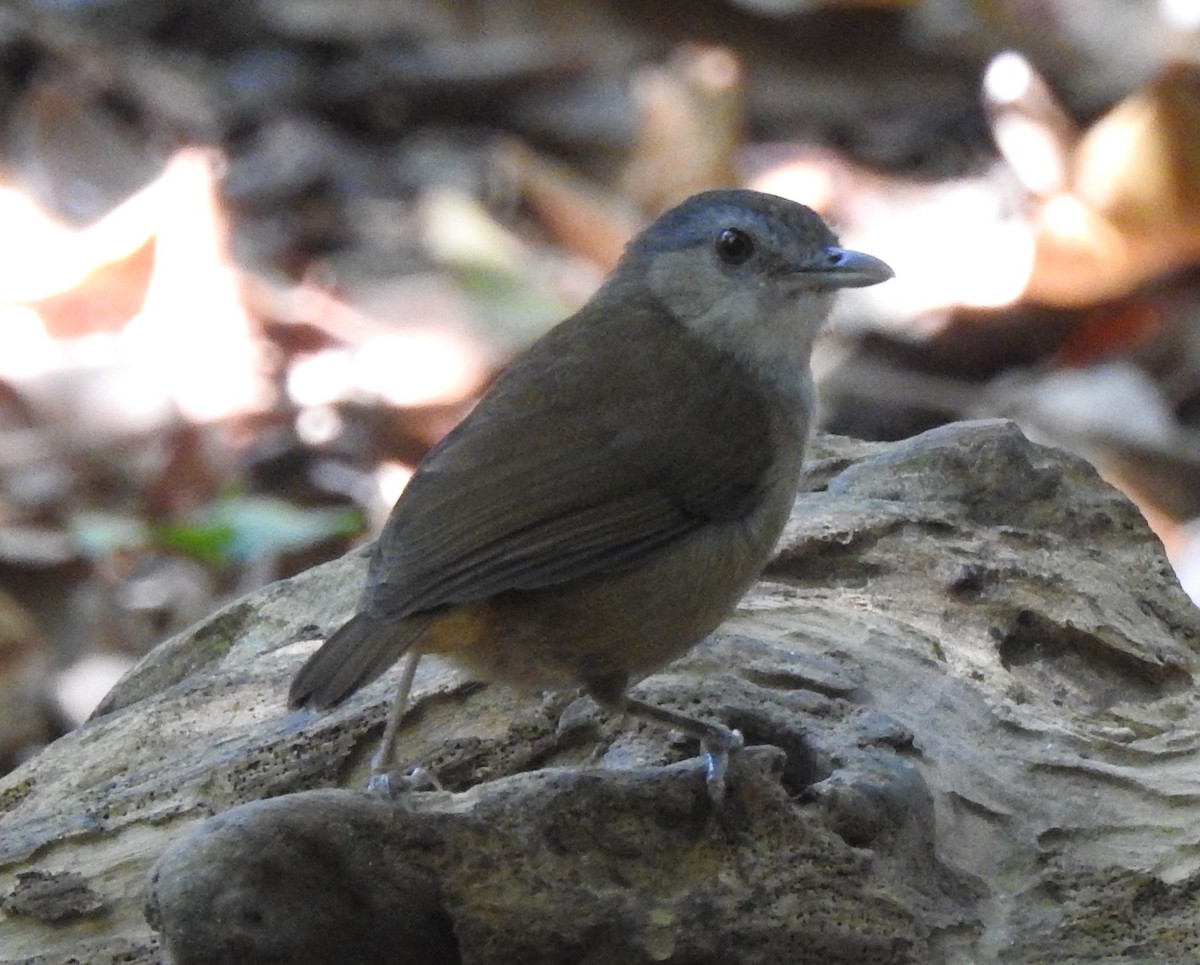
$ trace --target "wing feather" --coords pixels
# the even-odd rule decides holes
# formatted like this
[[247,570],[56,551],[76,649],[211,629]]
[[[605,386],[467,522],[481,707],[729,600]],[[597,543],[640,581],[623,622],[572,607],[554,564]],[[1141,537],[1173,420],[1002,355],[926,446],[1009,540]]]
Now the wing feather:
[[[361,608],[375,619],[396,620],[436,606],[482,599],[505,591],[530,590],[631,566],[715,518],[733,518],[750,510],[770,465],[770,423],[763,398],[738,361],[721,355],[658,312],[640,311],[603,326],[578,314],[545,337],[500,379],[471,415],[426,457],[395,508],[376,547]],[[710,440],[736,434],[739,445],[713,446]]]

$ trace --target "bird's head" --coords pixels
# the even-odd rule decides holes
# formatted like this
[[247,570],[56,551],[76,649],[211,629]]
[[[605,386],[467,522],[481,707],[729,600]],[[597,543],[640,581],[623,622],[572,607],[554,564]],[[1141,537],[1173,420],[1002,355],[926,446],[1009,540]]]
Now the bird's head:
[[619,293],[626,284],[643,285],[656,302],[679,322],[724,351],[730,351],[757,368],[778,369],[785,378],[789,367],[807,369],[813,339],[828,315],[837,289],[874,285],[893,277],[893,271],[877,257],[840,247],[833,232],[815,211],[799,203],[751,190],[717,190],[698,194],[662,215],[631,242],[611,282]]

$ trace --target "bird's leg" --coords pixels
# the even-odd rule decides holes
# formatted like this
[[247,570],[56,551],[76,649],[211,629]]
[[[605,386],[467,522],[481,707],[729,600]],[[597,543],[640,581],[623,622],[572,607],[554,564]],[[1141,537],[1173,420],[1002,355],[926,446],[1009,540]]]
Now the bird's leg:
[[407,652],[396,694],[389,712],[384,731],[379,747],[372,759],[368,790],[386,796],[391,794],[391,775],[395,767],[397,737],[400,723],[408,706],[410,693],[421,653],[420,647],[415,645]]
[[725,776],[727,771],[730,753],[744,746],[743,736],[738,730],[698,719],[674,710],[650,704],[623,694],[618,705],[625,713],[665,725],[699,739],[706,764],[706,782],[709,795],[715,804],[720,804],[725,794]]
[[613,709],[678,730],[699,740],[706,764],[706,783],[710,799],[716,804],[720,804],[725,795],[725,779],[730,753],[744,746],[744,739],[740,731],[693,717],[678,711],[650,704],[619,691],[614,693],[609,688],[592,686],[588,690],[598,702]]

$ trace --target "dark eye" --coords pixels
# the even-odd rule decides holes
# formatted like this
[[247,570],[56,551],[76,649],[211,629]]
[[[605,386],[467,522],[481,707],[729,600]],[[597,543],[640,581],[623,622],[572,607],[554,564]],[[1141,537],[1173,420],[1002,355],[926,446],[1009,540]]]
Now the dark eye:
[[721,260],[730,265],[740,265],[746,262],[754,252],[754,243],[751,237],[745,232],[735,228],[726,228],[720,232],[715,241],[715,249]]

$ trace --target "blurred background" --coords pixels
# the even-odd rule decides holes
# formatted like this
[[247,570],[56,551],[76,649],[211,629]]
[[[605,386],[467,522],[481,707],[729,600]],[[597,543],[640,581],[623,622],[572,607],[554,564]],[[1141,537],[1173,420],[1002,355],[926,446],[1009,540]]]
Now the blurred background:
[[865,3],[806,0],[113,0],[4,0],[0,5],[0,772],[83,720],[114,679],[152,645],[247,591],[342,553],[374,534],[423,452],[456,422],[511,356],[585,300],[641,224],[696,190],[741,184],[788,196],[821,210],[847,244],[887,259],[897,280],[846,296],[816,355],[825,430],[892,440],[962,417],[1010,416],[1034,438],[1081,453],[1141,506],[1193,598],[1200,596],[1200,77],[1200,0],[941,0]]

